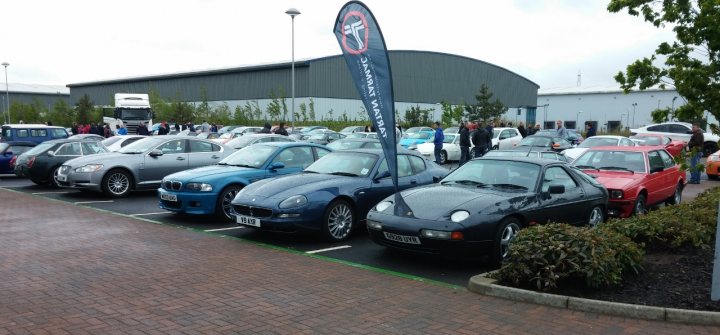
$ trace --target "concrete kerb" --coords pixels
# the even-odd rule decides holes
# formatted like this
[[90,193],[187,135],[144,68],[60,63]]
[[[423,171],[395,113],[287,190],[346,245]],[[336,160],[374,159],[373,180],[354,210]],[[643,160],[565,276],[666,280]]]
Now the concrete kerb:
[[505,286],[497,284],[498,281],[487,276],[498,271],[493,271],[471,277],[468,284],[469,291],[485,295],[517,301],[537,304],[579,311],[633,318],[650,320],[663,321],[691,324],[716,326],[720,325],[720,312],[715,312],[688,310],[602,301],[537,292]]

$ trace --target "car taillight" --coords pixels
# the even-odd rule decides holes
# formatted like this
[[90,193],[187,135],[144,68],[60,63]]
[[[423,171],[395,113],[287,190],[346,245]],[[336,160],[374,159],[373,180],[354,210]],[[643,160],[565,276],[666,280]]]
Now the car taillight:
[[15,163],[17,158],[17,156],[13,156],[9,162],[9,164],[10,168],[14,168],[15,167]]
[[32,156],[28,158],[27,164],[28,168],[32,168],[33,165],[36,158],[36,156]]

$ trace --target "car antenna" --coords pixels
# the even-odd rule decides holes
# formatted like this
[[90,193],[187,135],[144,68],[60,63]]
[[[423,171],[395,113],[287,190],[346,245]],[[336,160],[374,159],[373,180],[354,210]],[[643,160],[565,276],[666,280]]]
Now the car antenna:
[[534,142],[533,142],[530,147],[529,151],[527,152],[526,157],[529,157],[531,152],[532,152],[532,150],[534,147]]

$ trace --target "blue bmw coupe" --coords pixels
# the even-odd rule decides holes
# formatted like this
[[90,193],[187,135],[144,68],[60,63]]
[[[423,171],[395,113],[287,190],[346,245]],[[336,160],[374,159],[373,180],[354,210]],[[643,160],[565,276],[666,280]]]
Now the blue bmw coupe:
[[218,218],[233,221],[235,217],[230,204],[239,190],[258,180],[300,172],[318,159],[332,151],[321,145],[297,142],[267,142],[246,147],[230,155],[215,165],[188,170],[169,175],[164,178],[158,191],[160,202],[160,207],[169,211],[192,214],[215,214]]
[[[260,181],[249,185],[239,192],[232,202],[238,223],[263,230],[288,233],[297,232],[321,233],[328,241],[341,241],[349,238],[358,222],[364,220],[368,211],[381,200],[395,191],[382,150],[376,149],[356,149],[332,152],[306,168],[303,173]],[[398,153],[399,189],[406,189],[417,186],[430,184],[443,178],[449,171],[424,158],[419,154],[404,150]]]

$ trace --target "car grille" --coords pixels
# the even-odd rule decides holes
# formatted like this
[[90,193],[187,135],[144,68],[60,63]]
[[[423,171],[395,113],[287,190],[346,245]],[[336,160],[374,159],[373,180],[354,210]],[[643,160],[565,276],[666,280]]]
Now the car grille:
[[174,208],[178,209],[182,208],[182,201],[171,201],[161,200],[162,205],[168,208]]
[[62,165],[64,166],[61,166],[60,172],[65,175],[69,173],[71,169],[71,167],[66,165]]
[[182,187],[182,182],[176,181],[164,181],[162,185],[163,188],[167,190],[173,190],[177,191],[181,189]]
[[254,207],[242,205],[233,205],[233,208],[237,214],[259,218],[266,218],[272,216],[272,210],[265,208]]

